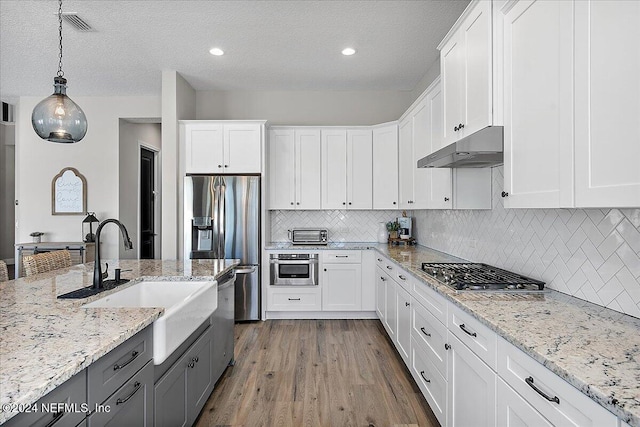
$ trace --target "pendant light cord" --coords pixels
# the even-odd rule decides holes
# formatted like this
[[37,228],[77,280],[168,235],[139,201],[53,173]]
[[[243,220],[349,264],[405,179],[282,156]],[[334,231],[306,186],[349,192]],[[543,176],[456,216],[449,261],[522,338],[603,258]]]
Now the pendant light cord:
[[59,77],[63,77],[64,73],[62,69],[62,52],[63,48],[62,41],[62,0],[59,0],[59,8],[58,12],[59,26],[59,63],[57,75]]

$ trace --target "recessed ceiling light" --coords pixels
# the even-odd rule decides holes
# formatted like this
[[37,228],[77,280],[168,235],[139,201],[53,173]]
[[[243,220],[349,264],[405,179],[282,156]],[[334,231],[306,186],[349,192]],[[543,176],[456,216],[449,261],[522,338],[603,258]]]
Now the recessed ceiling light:
[[224,51],[219,48],[213,48],[209,51],[212,55],[216,56],[220,56],[224,55]]
[[356,53],[355,49],[351,48],[346,48],[342,50],[342,54],[346,56],[350,56]]

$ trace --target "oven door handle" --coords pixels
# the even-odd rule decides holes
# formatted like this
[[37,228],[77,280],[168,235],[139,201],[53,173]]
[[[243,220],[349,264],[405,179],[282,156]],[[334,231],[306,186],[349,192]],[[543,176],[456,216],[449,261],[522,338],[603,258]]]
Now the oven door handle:
[[314,259],[315,260],[281,260],[273,259],[269,261],[272,264],[288,264],[303,265],[318,264],[318,261]]

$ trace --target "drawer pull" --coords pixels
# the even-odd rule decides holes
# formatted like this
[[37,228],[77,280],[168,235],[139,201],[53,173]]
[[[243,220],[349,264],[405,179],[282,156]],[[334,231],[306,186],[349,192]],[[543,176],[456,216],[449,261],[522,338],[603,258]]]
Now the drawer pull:
[[347,258],[350,256],[346,255],[335,255],[336,258]]
[[405,306],[407,307],[411,305],[410,304],[409,302],[405,302]]
[[383,282],[386,281],[386,280],[382,275],[380,278]]
[[288,298],[289,301],[299,301],[302,299],[300,298]]
[[45,427],[51,427],[55,425],[65,414],[65,412],[63,411],[58,412],[54,413],[53,418]]
[[431,381],[424,376],[425,372],[426,371],[421,371],[420,374],[424,380],[425,382],[430,383]]
[[473,337],[477,337],[477,334],[474,332],[470,332],[470,331],[466,329],[465,324],[460,324],[459,326],[464,332]]
[[191,362],[187,365],[189,368],[193,368],[195,367],[195,363],[193,361]]
[[398,275],[398,277],[402,280],[406,280],[406,277],[402,275]]
[[131,358],[127,361],[122,364],[115,364],[113,369],[116,371],[125,367],[132,362],[139,356],[139,352],[137,351],[133,351],[131,354]]
[[451,347],[452,346],[447,343],[445,343],[444,348],[445,346],[445,350],[449,350]]
[[424,327],[421,327],[420,329],[424,335],[428,336],[426,337],[431,337],[431,334],[427,332],[426,331]]
[[560,400],[557,396],[551,397],[550,397],[545,393],[537,387],[534,385],[534,381],[533,377],[529,376],[530,377],[525,378],[525,382],[535,391],[540,395],[550,402],[554,402],[558,404],[560,404]]
[[382,262],[382,259],[378,258],[377,257],[377,261]]
[[388,270],[392,270],[392,267],[387,265],[386,267]]
[[123,404],[127,402],[129,400],[136,394],[141,387],[141,383],[139,382],[135,382],[134,386],[134,390],[127,396],[124,398],[118,398],[116,402],[116,405]]

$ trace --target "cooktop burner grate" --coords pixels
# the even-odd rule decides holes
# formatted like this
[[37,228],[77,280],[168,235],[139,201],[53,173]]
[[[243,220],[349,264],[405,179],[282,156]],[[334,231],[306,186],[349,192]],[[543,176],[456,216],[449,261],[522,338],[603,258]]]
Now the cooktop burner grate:
[[544,289],[544,282],[482,263],[422,263],[422,270],[429,274],[441,282],[453,287],[458,290],[493,290],[516,291],[540,291]]

